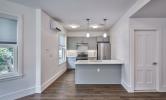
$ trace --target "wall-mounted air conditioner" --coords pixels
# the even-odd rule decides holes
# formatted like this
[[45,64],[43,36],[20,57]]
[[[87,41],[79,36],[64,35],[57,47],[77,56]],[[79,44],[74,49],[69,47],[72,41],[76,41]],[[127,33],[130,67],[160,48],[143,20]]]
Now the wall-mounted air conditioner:
[[53,30],[60,32],[61,31],[60,27],[59,27],[57,22],[53,20],[50,20],[50,29]]

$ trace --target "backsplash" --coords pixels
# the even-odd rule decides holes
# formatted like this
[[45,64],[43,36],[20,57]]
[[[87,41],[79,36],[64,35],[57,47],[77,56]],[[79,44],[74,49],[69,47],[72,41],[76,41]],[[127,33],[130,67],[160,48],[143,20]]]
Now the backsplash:
[[[77,55],[79,52],[80,51],[74,50],[67,50],[67,57],[77,57]],[[85,52],[89,53],[88,54],[88,57],[97,57],[97,51],[95,50],[89,50]]]

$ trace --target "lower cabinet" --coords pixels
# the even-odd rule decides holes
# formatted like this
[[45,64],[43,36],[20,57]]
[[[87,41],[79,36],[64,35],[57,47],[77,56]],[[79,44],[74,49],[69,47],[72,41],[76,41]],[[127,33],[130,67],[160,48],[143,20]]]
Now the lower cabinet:
[[76,65],[75,76],[75,84],[121,84],[121,65],[116,65],[112,64],[108,65],[107,64],[103,65],[85,64],[81,65]]
[[67,57],[67,65],[68,69],[75,69],[75,67],[76,57]]

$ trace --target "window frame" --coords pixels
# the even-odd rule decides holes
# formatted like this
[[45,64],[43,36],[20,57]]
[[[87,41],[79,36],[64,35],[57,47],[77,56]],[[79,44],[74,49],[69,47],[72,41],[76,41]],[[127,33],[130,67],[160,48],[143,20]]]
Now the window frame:
[[5,74],[1,74],[0,77],[0,81],[15,79],[19,78],[23,76],[23,59],[22,61],[23,56],[22,58],[23,52],[23,43],[22,38],[23,40],[22,36],[23,32],[23,25],[22,27],[23,23],[23,20],[22,15],[18,14],[15,14],[3,11],[0,11],[0,13],[5,14],[9,16],[11,16],[16,17],[17,23],[17,40],[16,44],[12,44],[9,42],[10,43],[5,42],[7,43],[0,43],[0,47],[10,47],[14,48],[14,51],[15,55],[14,60],[18,60],[13,62],[15,62],[14,66],[15,68],[13,69],[16,69],[15,72],[10,72]]
[[[60,32],[59,34],[58,32],[58,64],[60,65],[66,63],[66,35]],[[63,35],[64,35],[64,41],[65,39],[64,45],[60,44],[60,36]],[[61,63],[60,61],[59,54],[60,56],[59,52],[60,48],[62,51],[62,57],[63,61]],[[64,56],[63,54],[63,49],[64,51]],[[64,57],[64,60],[63,58]]]

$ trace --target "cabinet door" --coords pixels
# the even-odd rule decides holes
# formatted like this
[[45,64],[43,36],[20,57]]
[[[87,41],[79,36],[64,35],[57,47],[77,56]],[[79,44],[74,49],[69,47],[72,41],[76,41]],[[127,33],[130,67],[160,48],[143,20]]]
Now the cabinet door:
[[101,37],[97,37],[97,42],[102,42],[103,41],[103,37],[99,36]]
[[102,39],[106,42],[109,42],[110,40],[109,36],[105,38]]
[[101,35],[100,37],[97,37],[97,42],[109,42],[110,40],[109,36],[105,38],[104,39]]
[[75,39],[74,37],[67,37],[67,49],[70,50],[76,50],[76,46]]
[[70,50],[76,50],[77,48],[77,44],[80,43],[88,43],[88,49],[91,50],[96,50],[97,48],[97,41],[101,41],[99,42],[103,41],[103,38],[101,37],[92,37],[88,38],[84,37],[68,37],[67,40],[67,49]]
[[77,49],[77,45],[78,43],[82,43],[83,42],[83,38],[79,37],[68,37],[67,40],[67,49],[70,50],[76,50]]
[[68,69],[75,69],[75,67],[76,57],[68,57],[67,60],[68,65]]
[[83,43],[84,41],[84,37],[75,37],[75,40],[76,44],[79,43]]
[[90,37],[92,38],[88,38],[88,45],[90,50],[96,50],[97,48],[97,44],[96,37]]

